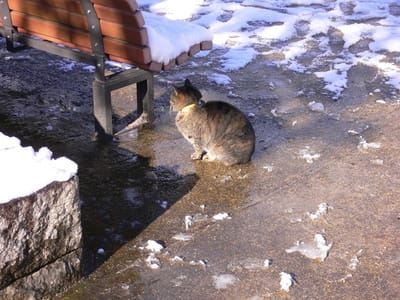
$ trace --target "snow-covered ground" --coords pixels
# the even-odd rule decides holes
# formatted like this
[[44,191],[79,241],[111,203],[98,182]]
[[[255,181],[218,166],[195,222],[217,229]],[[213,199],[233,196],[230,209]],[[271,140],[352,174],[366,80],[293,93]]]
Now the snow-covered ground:
[[[394,88],[400,89],[400,58],[399,54],[400,44],[400,2],[392,0],[238,0],[233,1],[213,0],[195,0],[189,1],[167,0],[138,0],[142,9],[175,20],[184,20],[206,27],[213,35],[214,48],[210,57],[212,63],[219,68],[209,79],[223,85],[230,85],[229,72],[240,69],[259,56],[268,57],[272,64],[297,72],[313,74],[325,83],[325,89],[331,93],[334,99],[340,98],[343,91],[347,86],[348,71],[357,64],[363,64],[377,68]],[[306,56],[311,59],[311,63],[304,64],[301,59]]]
[[[258,56],[266,56],[273,65],[302,73],[313,74],[325,83],[325,89],[331,93],[333,99],[339,98],[347,85],[348,71],[357,64],[363,64],[374,67],[386,78],[386,83],[400,90],[400,52],[395,52],[400,50],[400,2],[393,0],[243,0],[193,0],[189,1],[167,0],[139,0],[140,7],[145,11],[161,15],[171,20],[188,21],[192,24],[204,27],[209,31],[193,27],[196,36],[191,36],[190,24],[183,37],[178,37],[172,26],[167,28],[173,37],[191,43],[195,43],[213,37],[214,49],[198,55],[209,55],[210,62],[215,68],[207,76],[209,81],[229,86],[231,83],[230,72],[241,69]],[[15,187],[10,182],[13,177],[17,183],[22,181],[21,174],[28,175],[27,158],[24,171],[17,171],[10,159],[10,142],[15,148],[13,152],[29,156],[33,165],[37,166],[39,161],[43,161],[44,168],[56,181],[61,173],[65,179],[76,173],[76,165],[65,159],[51,160],[51,151],[45,148],[35,152],[32,148],[20,146],[19,140],[13,140],[2,135],[0,146],[1,184],[8,188],[1,188],[0,203],[14,197],[29,194],[34,186],[38,189],[53,181],[46,176],[32,175],[40,184],[34,184],[35,180],[27,179],[26,191],[22,192],[22,185]],[[160,43],[160,35],[164,34],[160,29],[157,18],[145,13],[145,18],[154,28],[149,30],[149,35],[155,37],[154,43]],[[167,45],[173,56],[182,51],[183,43]],[[311,58],[311,63],[301,63],[304,56]],[[68,69],[78,65],[69,61]],[[22,155],[15,160],[21,165]],[[68,166],[59,167],[63,160]],[[22,193],[11,193],[12,188]],[[165,51],[167,46],[157,47]]]

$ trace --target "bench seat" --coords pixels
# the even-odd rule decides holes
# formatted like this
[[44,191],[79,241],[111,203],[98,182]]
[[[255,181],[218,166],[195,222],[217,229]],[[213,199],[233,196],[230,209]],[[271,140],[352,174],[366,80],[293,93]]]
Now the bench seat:
[[[205,29],[198,26],[203,35],[187,33],[187,37],[196,36],[204,37],[193,41],[180,52],[170,57],[159,59],[156,54],[158,49],[151,49],[159,45],[157,38],[157,28],[153,29],[150,24],[146,24],[145,13],[139,10],[137,2],[132,0],[0,0],[0,35],[7,39],[7,46],[8,50],[14,50],[14,42],[20,42],[28,46],[32,47],[96,66],[96,71],[93,94],[94,98],[94,113],[97,121],[96,128],[106,134],[112,134],[111,113],[111,91],[134,83],[138,84],[138,109],[147,114],[147,119],[152,113],[152,104],[153,90],[152,77],[153,72],[159,72],[183,63],[191,56],[202,50],[208,50],[212,48],[211,36],[204,33]],[[107,59],[132,65],[139,69],[125,71],[106,77],[104,63]],[[179,30],[182,26],[182,22],[174,26],[172,21],[164,18],[167,26]],[[156,26],[162,26],[162,21]]]

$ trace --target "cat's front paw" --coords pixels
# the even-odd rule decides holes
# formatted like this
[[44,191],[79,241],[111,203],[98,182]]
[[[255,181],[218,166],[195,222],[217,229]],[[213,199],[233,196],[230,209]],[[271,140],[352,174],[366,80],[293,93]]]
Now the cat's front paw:
[[195,152],[191,155],[191,159],[194,160],[201,160],[203,155],[203,152]]

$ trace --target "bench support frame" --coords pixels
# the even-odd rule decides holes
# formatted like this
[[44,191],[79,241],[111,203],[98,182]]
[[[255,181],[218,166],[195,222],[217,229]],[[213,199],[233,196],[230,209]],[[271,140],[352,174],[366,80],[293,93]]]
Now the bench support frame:
[[[6,38],[7,50],[13,52],[25,48],[25,46],[34,48],[79,62],[85,63],[95,66],[95,78],[93,82],[93,108],[95,120],[95,129],[98,138],[102,140],[110,140],[113,136],[111,95],[111,91],[137,83],[137,111],[139,118],[128,126],[131,129],[136,128],[153,121],[153,102],[154,94],[153,75],[151,72],[137,68],[129,69],[106,76],[105,73],[105,66],[106,56],[104,52],[100,24],[92,3],[90,0],[81,0],[81,4],[86,14],[88,22],[88,28],[90,35],[93,54],[86,53],[66,47],[62,47],[58,46],[54,43],[34,38],[28,35],[20,33],[12,26],[9,8],[7,0],[0,0],[0,16],[3,21],[3,26],[0,30],[0,35]],[[15,46],[15,42],[22,43],[24,46]]]

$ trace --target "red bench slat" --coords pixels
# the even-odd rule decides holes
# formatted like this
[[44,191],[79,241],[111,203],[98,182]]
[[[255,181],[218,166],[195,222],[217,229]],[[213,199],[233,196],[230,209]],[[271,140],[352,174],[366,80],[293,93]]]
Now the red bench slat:
[[67,10],[60,8],[53,7],[41,4],[34,1],[24,0],[9,0],[9,6],[11,10],[37,17],[46,20],[52,21],[77,28],[86,30],[88,26],[86,16],[76,12],[71,12]]
[[[136,1],[130,0],[91,0],[99,20],[103,37],[104,50],[109,59],[136,65],[140,68],[153,71],[167,70],[177,64],[181,64],[191,56],[202,50],[208,50],[212,48],[212,41],[206,41],[192,46],[188,52],[184,52],[166,64],[151,61],[151,53],[145,22],[142,14],[138,9]],[[63,44],[71,48],[76,48],[88,53],[92,53],[90,36],[88,30],[87,17],[84,13],[79,0],[8,0],[12,22],[19,32],[39,37],[52,42]],[[4,24],[0,18],[0,26]]]

